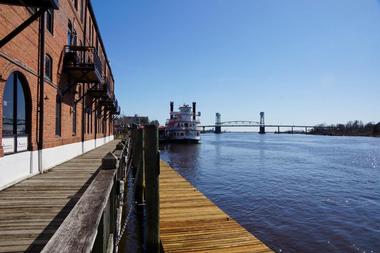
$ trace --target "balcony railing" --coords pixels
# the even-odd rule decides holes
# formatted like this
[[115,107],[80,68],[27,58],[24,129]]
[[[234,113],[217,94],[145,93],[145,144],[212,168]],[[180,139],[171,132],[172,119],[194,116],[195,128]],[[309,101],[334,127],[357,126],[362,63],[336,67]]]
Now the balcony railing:
[[30,7],[41,8],[51,8],[58,9],[59,5],[59,1],[57,0],[37,0],[39,1],[33,0],[0,0],[0,4],[16,5]]
[[65,46],[64,67],[65,71],[77,82],[90,83],[103,83],[102,64],[100,59],[95,48],[93,47],[79,46],[75,46],[71,45],[69,46]]
[[95,85],[88,90],[88,95],[92,96],[94,98],[98,98],[111,99],[112,97],[110,89],[110,85],[109,82],[104,82],[106,83],[99,83]]
[[119,107],[118,102],[116,98],[114,101],[113,99],[113,104],[110,108],[110,110],[111,114],[118,115],[120,115],[120,105]]

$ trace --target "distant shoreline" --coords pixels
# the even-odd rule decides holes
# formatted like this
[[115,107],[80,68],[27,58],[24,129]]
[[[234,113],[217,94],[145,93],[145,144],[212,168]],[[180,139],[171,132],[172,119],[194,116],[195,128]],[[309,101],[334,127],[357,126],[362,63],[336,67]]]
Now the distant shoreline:
[[332,133],[328,134],[330,133],[308,133],[306,134],[311,135],[328,136],[334,136],[351,137],[380,137],[380,135],[372,134],[346,134]]
[[[306,135],[325,136],[338,136],[345,137],[372,137],[379,138],[380,136],[380,135],[376,135],[372,134],[373,135],[365,134],[347,134],[327,133],[309,133],[294,131],[293,133],[286,131],[282,132],[280,132],[280,135],[284,134],[288,134],[290,135],[292,134],[303,135],[301,134]],[[239,133],[255,134],[259,134],[258,132],[254,131],[224,131],[226,132],[222,132],[222,134]],[[201,132],[201,134],[214,134],[214,132],[210,132],[206,131],[208,132]],[[268,134],[279,134],[276,132],[265,132]]]

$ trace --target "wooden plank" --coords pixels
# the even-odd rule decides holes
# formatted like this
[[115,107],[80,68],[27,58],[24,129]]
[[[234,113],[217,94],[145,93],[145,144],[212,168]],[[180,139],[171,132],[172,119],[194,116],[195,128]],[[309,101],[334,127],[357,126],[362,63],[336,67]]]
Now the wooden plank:
[[0,252],[40,252],[62,223],[69,214],[91,183],[99,170],[103,156],[110,151],[114,150],[118,141],[115,140],[98,148],[55,167],[44,173],[25,180],[15,185],[0,192]]
[[161,161],[160,188],[160,231],[162,244],[166,253],[176,252],[180,253],[191,252],[210,252],[214,253],[219,252],[237,253],[239,252],[268,253],[273,251],[236,222],[225,213],[176,172],[165,163]]

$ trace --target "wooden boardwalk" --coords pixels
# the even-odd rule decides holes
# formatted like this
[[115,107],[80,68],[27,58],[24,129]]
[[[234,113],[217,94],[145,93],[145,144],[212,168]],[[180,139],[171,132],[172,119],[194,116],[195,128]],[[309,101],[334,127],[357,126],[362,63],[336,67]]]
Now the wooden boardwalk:
[[[87,153],[55,167],[44,174],[34,176],[0,192],[0,252],[39,252],[53,235],[87,188],[96,174],[101,164],[101,160],[107,152],[113,151],[118,141],[115,140]],[[11,164],[8,169],[13,169]]]
[[226,252],[230,253],[243,252],[273,252],[266,245],[251,234],[226,214],[196,189],[187,181],[164,162],[161,162],[160,185],[160,236],[165,253],[178,252],[206,252],[210,253],[217,252]]

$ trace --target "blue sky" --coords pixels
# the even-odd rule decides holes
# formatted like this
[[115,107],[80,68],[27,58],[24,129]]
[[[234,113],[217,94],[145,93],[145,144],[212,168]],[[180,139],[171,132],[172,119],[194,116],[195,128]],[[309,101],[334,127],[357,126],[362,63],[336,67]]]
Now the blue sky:
[[259,111],[265,111],[266,123],[299,124],[336,123],[351,120],[380,121],[380,2],[376,0],[164,0],[118,0],[112,1],[92,0],[116,82],[116,91],[123,113],[127,115],[135,114],[146,115],[163,123],[168,116],[169,101],[173,100],[176,105],[196,101],[202,114],[201,123],[214,123],[215,112],[221,112],[223,120],[259,120]]

